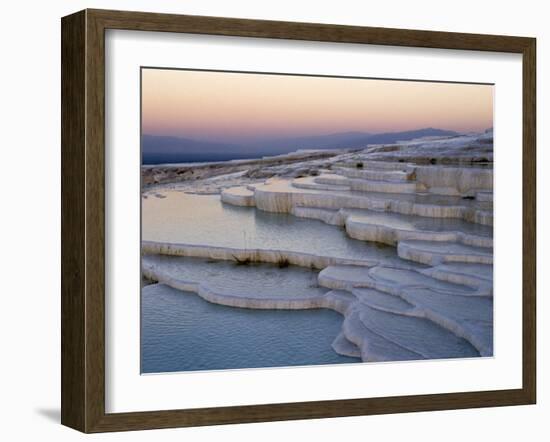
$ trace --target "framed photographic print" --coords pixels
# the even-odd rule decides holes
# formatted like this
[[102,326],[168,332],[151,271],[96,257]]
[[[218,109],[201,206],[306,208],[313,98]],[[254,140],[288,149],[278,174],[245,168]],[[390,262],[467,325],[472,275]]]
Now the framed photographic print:
[[97,10],[87,10],[62,18],[62,423],[85,432],[96,432],[529,404],[536,399],[535,298],[535,113],[535,40],[531,38]]

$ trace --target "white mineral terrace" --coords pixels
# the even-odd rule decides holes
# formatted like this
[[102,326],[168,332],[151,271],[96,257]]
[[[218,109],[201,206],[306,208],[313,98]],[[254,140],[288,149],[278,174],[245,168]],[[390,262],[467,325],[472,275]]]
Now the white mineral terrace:
[[[474,182],[469,185],[461,184],[451,185],[452,179],[461,180],[465,173],[460,173],[457,168],[425,166],[417,169],[426,169],[433,167],[433,176],[425,170],[421,175],[431,177],[425,180],[426,184],[410,181],[367,180],[356,178],[349,179],[333,174],[322,174],[318,176],[290,179],[269,179],[264,184],[242,187],[233,187],[223,190],[221,194],[222,201],[231,204],[246,206],[254,205],[259,209],[270,212],[291,213],[297,209],[311,208],[332,210],[349,209],[367,209],[405,215],[410,215],[435,218],[453,218],[484,225],[492,226],[492,201],[488,200],[487,193],[492,187],[492,170],[488,169],[466,169]],[[477,200],[476,195],[482,195],[482,201]]]
[[484,356],[492,355],[492,296],[482,288],[443,282],[416,271],[399,269],[378,265],[373,267],[351,266],[328,266],[320,273],[291,266],[272,271],[277,268],[264,264],[254,266],[169,256],[144,255],[141,268],[145,277],[179,290],[195,293],[207,301],[227,306],[254,309],[306,309],[325,308],[335,310],[344,316],[341,334],[334,339],[333,348],[343,355],[359,356],[365,361]]
[[[193,292],[207,301],[227,306],[254,309],[332,309],[343,315],[341,333],[335,337],[332,347],[338,354],[359,357],[364,361],[380,361],[486,356],[493,355],[493,292],[492,288],[493,240],[493,172],[491,167],[471,167],[416,164],[394,161],[372,161],[350,153],[316,166],[315,171],[303,176],[289,176],[288,172],[259,181],[235,183],[221,190],[221,200],[226,207],[241,206],[240,211],[278,214],[329,229],[340,229],[347,238],[361,244],[385,244],[391,252],[352,255],[310,247],[307,252],[283,247],[279,248],[255,242],[252,248],[145,239],[142,244],[142,270],[146,278],[186,292]],[[410,143],[415,156],[424,151],[425,143]],[[455,153],[457,141],[440,141],[451,153]],[[323,237],[302,239],[322,243]]]

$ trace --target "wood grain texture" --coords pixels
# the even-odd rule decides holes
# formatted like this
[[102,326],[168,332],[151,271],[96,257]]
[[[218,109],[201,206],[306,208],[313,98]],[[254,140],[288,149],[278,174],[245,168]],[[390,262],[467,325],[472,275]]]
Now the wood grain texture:
[[90,16],[102,22],[106,29],[121,29],[166,32],[178,32],[204,34],[315,41],[418,47],[486,51],[513,52],[521,53],[530,39],[521,37],[413,30],[371,27],[366,27],[308,23],[198,16],[103,10],[88,10]]
[[524,48],[523,55],[523,388],[533,404],[536,402],[536,94],[536,41],[532,38]]
[[105,72],[104,28],[101,21],[92,19],[90,13],[86,10],[86,43],[85,47],[87,68],[86,73],[86,101],[87,105],[86,122],[86,189],[85,193],[87,210],[86,223],[86,320],[89,325],[86,328],[86,368],[87,405],[86,410],[86,432],[96,427],[105,414],[105,86],[104,82]]
[[62,87],[61,91],[62,111],[62,126],[61,189],[62,193],[61,208],[62,255],[61,276],[61,318],[62,322],[61,345],[62,404],[61,411],[61,420],[63,424],[79,429],[85,429],[85,410],[86,402],[84,373],[86,352],[85,341],[85,262],[86,258],[85,245],[85,202],[84,195],[85,157],[85,58],[82,50],[85,39],[85,12],[79,12],[63,19],[62,34]]
[[[96,432],[300,419],[526,404],[534,403],[536,396],[535,304],[536,278],[536,177],[535,40],[531,38],[300,23],[96,10],[85,10],[62,19],[62,423],[84,432]],[[105,146],[105,61],[104,34],[106,29],[118,29],[286,39],[520,53],[523,57],[523,383],[522,389],[346,400],[110,414],[105,413]]]

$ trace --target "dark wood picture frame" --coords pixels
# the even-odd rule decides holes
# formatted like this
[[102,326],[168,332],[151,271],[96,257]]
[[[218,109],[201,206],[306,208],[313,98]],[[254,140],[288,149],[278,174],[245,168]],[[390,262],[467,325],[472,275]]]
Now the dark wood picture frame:
[[[98,432],[316,418],[527,404],[536,403],[536,74],[536,40],[532,38],[286,22],[100,10],[85,10],[62,18],[62,339],[62,398],[61,420],[64,425],[86,432]],[[105,191],[105,29],[154,31],[316,41],[517,53],[522,55],[523,71],[523,295],[523,386],[519,389],[291,403],[109,414],[105,412]]]

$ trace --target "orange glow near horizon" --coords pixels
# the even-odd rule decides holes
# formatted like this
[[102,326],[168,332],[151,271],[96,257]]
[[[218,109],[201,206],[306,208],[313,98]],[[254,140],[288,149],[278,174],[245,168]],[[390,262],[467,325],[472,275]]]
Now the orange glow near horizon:
[[339,132],[360,131],[375,133],[409,130],[431,127],[461,132],[480,131],[493,126],[493,85],[438,83],[391,80],[336,78],[323,77],[154,69],[142,69],[142,134],[179,136],[190,138],[233,141],[259,138],[326,134]]

